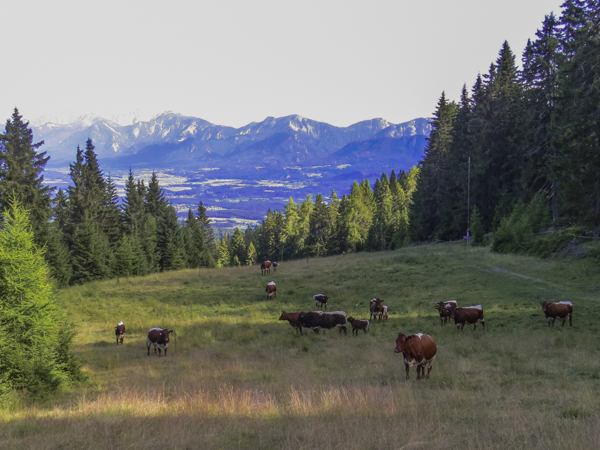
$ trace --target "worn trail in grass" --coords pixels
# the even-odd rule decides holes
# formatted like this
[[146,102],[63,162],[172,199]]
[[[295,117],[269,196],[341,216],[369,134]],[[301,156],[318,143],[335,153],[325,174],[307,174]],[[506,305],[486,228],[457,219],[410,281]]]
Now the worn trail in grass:
[[[415,448],[593,448],[600,438],[600,344],[597,339],[600,315],[599,268],[585,261],[567,263],[493,254],[485,249],[449,244],[408,248],[393,252],[357,254],[282,263],[277,273],[261,277],[258,266],[218,270],[186,271],[88,284],[59,292],[60,301],[78,327],[75,349],[91,379],[88,385],[63,393],[46,404],[33,404],[18,396],[2,408],[0,419],[0,448],[145,448],[156,445],[171,448],[339,448],[350,449]],[[343,310],[357,318],[368,318],[369,299],[380,296],[391,310],[388,323],[373,323],[368,334],[355,337],[340,335],[335,330],[301,337],[285,322],[277,321],[281,311],[314,310],[312,296],[318,292],[331,296],[329,310]],[[416,382],[414,368],[409,382],[405,381],[402,359],[393,352],[398,331],[408,334],[423,332],[434,336],[439,351],[430,380]],[[441,327],[434,303],[455,298],[461,306],[483,304],[487,331],[467,329],[460,333],[452,326]],[[549,329],[539,306],[541,301],[571,300],[575,305],[573,327]],[[145,334],[153,326],[167,327],[176,331],[167,358],[146,357]],[[115,346],[113,327],[122,319],[128,327],[124,346]],[[271,279],[278,284],[277,297],[266,301],[265,286]]]

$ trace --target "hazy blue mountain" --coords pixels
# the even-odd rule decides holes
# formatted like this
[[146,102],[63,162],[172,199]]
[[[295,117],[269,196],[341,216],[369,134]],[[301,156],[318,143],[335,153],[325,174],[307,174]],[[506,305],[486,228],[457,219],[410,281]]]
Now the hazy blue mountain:
[[[381,118],[359,122],[348,127],[337,127],[295,115],[279,118],[268,117],[261,122],[254,122],[239,128],[216,125],[201,119],[165,113],[148,122],[139,122],[125,127],[100,118],[85,118],[73,124],[65,125],[47,124],[41,127],[33,127],[35,138],[45,141],[44,149],[51,157],[50,166],[57,167],[64,166],[73,161],[77,145],[83,147],[88,138],[92,139],[99,159],[107,166],[116,167],[130,166],[147,168],[168,166],[175,169],[227,164],[246,168],[248,164],[283,167],[290,165],[309,165],[328,163],[330,157],[336,154],[335,161],[339,163],[342,153],[335,154],[354,142],[352,159],[356,160],[358,148],[367,148],[356,143],[377,139],[370,144],[370,160],[377,154],[373,147],[380,143],[387,148],[391,146],[399,153],[408,136],[429,136],[429,122],[425,119],[418,119],[402,124],[391,124]],[[387,142],[397,138],[398,142]]]

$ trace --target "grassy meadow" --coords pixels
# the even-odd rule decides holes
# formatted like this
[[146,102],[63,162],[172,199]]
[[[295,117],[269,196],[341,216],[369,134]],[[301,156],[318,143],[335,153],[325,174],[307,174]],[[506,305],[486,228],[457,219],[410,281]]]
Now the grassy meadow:
[[[74,348],[90,378],[87,384],[38,404],[16,395],[0,408],[0,449],[138,449],[156,447],[179,449],[421,449],[456,448],[479,449],[572,449],[597,448],[600,436],[600,268],[589,261],[564,262],[494,254],[483,248],[468,248],[462,244],[441,244],[407,248],[392,252],[355,254],[281,263],[277,273],[261,277],[259,266],[214,270],[192,270],[94,283],[58,291],[58,300],[78,329]],[[300,336],[285,322],[277,320],[282,310],[293,312],[315,310],[312,296],[318,292],[331,296],[329,310],[342,310],[357,318],[368,318],[369,299],[380,296],[391,309],[388,322],[371,324],[370,332],[354,337],[332,330]],[[416,370],[411,368],[411,379],[406,381],[402,356],[393,353],[397,332],[410,334],[421,332],[433,335],[439,351],[429,380],[416,381]],[[483,304],[487,330],[467,326],[460,334],[453,325],[442,327],[434,303],[455,298],[460,306]],[[540,307],[540,301],[571,300],[574,304],[573,327],[548,326]],[[146,356],[145,335],[151,326],[175,329],[167,357]],[[121,319],[128,326],[124,346],[115,346],[114,327]],[[273,279],[278,285],[277,297],[266,301],[265,284]]]

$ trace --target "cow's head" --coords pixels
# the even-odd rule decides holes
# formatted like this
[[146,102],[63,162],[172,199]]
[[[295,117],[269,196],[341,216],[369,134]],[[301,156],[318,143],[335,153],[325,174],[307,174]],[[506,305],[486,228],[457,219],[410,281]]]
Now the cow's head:
[[400,332],[398,335],[396,342],[395,354],[396,353],[401,353],[403,350],[403,345],[406,341],[407,337],[406,335]]
[[282,311],[282,313],[280,317],[279,316],[279,320],[287,320],[287,313],[284,311]]
[[546,301],[542,301],[544,302],[541,302],[542,309],[545,313],[546,312],[548,304]]

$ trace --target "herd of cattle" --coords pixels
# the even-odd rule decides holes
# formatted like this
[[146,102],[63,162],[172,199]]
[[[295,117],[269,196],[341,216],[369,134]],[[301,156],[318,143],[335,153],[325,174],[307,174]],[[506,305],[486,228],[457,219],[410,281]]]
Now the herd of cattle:
[[[337,327],[339,333],[347,334],[347,323],[351,325],[353,335],[357,335],[361,329],[365,335],[369,330],[370,321],[380,319],[388,320],[388,306],[382,304],[382,300],[378,298],[373,298],[370,303],[370,320],[350,317],[343,311],[326,311],[329,297],[323,294],[317,294],[313,296],[316,306],[320,311],[299,312],[293,313],[283,311],[278,320],[286,320],[299,334],[303,336],[303,328],[313,330],[316,334],[322,329],[331,329]],[[437,351],[436,343],[431,336],[421,333],[408,336],[399,332],[396,342],[395,353],[402,353],[406,371],[406,379],[409,379],[409,370],[413,365],[417,365],[417,379],[429,377]],[[485,320],[482,305],[459,307],[456,300],[438,302],[435,307],[438,311],[442,327],[452,319],[458,330],[463,330],[465,324],[473,324],[474,330],[479,322],[485,331]],[[567,318],[572,327],[573,304],[569,301],[550,303],[543,301],[541,305],[549,326],[554,324],[557,318],[563,319],[562,326],[564,326]],[[148,331],[146,343],[148,357],[152,345],[159,358],[163,349],[166,357],[172,330],[157,328],[152,328]],[[125,326],[122,321],[115,328],[116,344],[123,343],[125,332]],[[270,274],[271,267],[275,273],[277,267],[277,262],[265,261],[261,265],[261,275]],[[266,285],[267,300],[276,295],[276,283],[272,281]],[[427,373],[424,372],[427,365]]]

